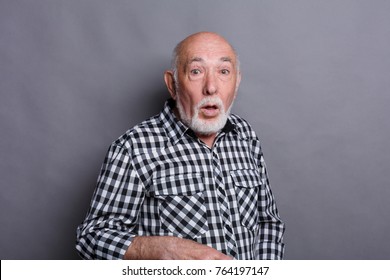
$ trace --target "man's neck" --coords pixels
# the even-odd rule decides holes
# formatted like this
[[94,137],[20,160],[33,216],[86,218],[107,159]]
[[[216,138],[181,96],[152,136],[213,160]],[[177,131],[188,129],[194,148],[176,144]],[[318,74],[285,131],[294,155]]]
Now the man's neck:
[[196,134],[196,136],[202,141],[210,148],[212,148],[213,145],[217,135],[216,133],[210,135],[206,135]]

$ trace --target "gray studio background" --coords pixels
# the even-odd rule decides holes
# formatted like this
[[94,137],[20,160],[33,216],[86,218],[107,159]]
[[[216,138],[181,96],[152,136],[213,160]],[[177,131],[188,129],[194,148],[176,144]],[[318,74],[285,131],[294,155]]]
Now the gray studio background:
[[105,153],[110,143],[130,127],[159,111],[168,95],[163,82],[163,72],[169,65],[171,51],[176,43],[189,34],[203,30],[219,32],[232,42],[240,54],[243,78],[234,110],[248,120],[260,135],[273,189],[281,215],[287,223],[285,259],[390,259],[390,155],[389,151],[390,137],[390,1],[255,1],[198,1],[63,0],[0,0],[0,183],[0,259],[78,259],[74,247],[76,227],[84,218]]

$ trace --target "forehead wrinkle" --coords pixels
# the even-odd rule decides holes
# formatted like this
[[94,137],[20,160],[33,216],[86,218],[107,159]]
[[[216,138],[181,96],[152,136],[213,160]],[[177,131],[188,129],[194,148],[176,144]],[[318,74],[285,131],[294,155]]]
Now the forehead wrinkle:
[[[194,62],[205,62],[206,60],[201,57],[194,57],[190,59],[189,60],[186,64],[187,65],[189,65]],[[233,60],[232,58],[228,56],[224,56],[219,59],[220,62],[228,62],[232,64],[233,64]]]

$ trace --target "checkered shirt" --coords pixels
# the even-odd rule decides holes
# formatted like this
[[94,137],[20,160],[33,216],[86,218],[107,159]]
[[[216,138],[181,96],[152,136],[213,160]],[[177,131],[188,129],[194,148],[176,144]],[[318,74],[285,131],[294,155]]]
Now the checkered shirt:
[[195,241],[212,247],[237,259],[282,259],[284,251],[283,237],[284,224],[281,220],[270,188],[260,143],[255,133],[246,121],[231,113],[224,128],[218,135],[211,149],[198,139],[192,131],[176,118],[172,112],[173,100],[166,102],[162,112],[129,130],[110,146],[101,170],[88,213],[83,223],[78,227],[76,247],[81,257],[85,259],[122,259],[128,247],[135,236],[175,236]]

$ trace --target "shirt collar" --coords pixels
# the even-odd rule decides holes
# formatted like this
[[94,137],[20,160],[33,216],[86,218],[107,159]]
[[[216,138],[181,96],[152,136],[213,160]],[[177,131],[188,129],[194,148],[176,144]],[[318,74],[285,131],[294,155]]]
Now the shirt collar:
[[[195,136],[194,132],[179,120],[175,115],[173,111],[175,105],[175,101],[170,98],[165,102],[164,107],[160,115],[160,120],[162,124],[165,129],[168,136],[174,144],[182,138],[186,133]],[[237,132],[236,125],[231,121],[230,117],[229,117],[224,127],[221,131],[222,133],[226,134],[230,132]]]

